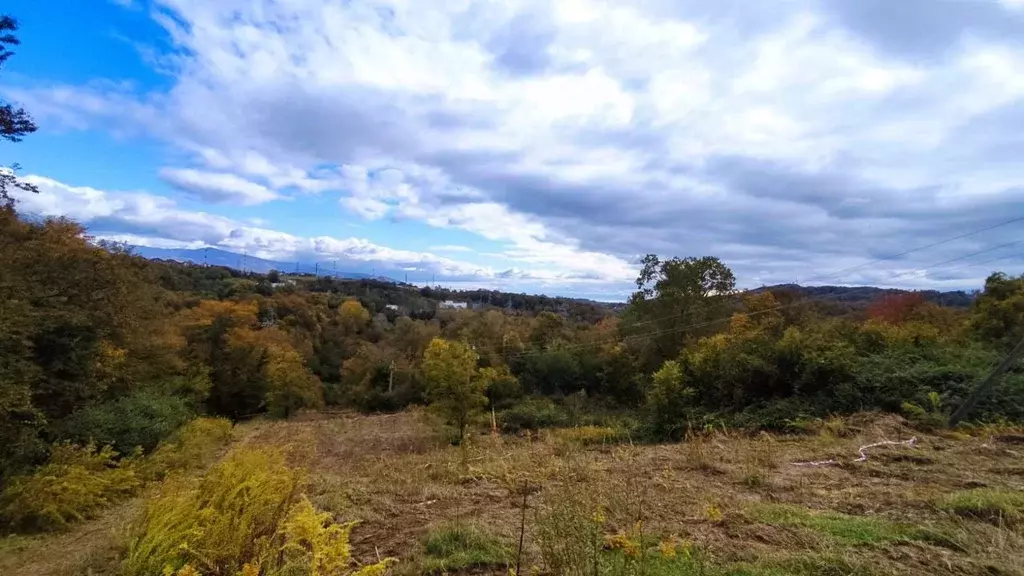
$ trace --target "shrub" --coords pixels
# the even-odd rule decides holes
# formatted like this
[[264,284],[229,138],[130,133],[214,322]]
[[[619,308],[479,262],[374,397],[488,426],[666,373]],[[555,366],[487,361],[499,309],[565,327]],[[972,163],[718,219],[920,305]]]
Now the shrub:
[[102,404],[80,410],[71,415],[61,428],[63,438],[82,444],[94,442],[100,445],[109,445],[124,455],[139,447],[147,453],[155,449],[159,442],[167,437],[191,418],[192,414],[185,400],[172,396],[151,392],[141,392],[123,398],[111,403]]
[[193,469],[209,462],[216,452],[230,441],[232,436],[232,423],[224,418],[200,418],[189,422],[163,443],[149,457],[144,459],[140,467],[142,475],[148,480],[162,478],[172,471]]
[[[330,576],[349,573],[352,563],[348,536],[355,523],[338,526],[332,523],[329,515],[316,511],[304,496],[299,495],[300,476],[297,472],[286,467],[282,455],[276,452],[249,449],[234,452],[198,481],[172,481],[156,496],[148,501],[144,512],[132,531],[122,569],[125,576],[151,576],[155,574],[201,575],[242,574]],[[388,559],[352,572],[359,576],[379,576],[394,560]]]
[[94,517],[101,510],[116,501],[132,494],[142,485],[135,473],[132,459],[116,460],[117,453],[109,446],[97,450],[95,445],[79,446],[72,444],[55,445],[48,462],[30,475],[13,478],[0,497],[0,518],[7,528],[22,531],[44,531],[66,529],[71,523]]
[[942,412],[941,403],[941,399],[938,393],[934,392],[928,392],[927,397],[926,408],[911,402],[904,402],[902,405],[902,410],[907,417],[914,425],[923,430],[933,430],[945,426],[948,416]]
[[501,412],[498,416],[499,425],[504,432],[515,432],[528,429],[533,430],[544,428],[564,426],[568,424],[568,416],[558,405],[548,398],[540,397],[530,397],[510,408]]
[[678,439],[683,435],[694,412],[695,391],[685,385],[681,368],[678,362],[670,360],[665,362],[653,376],[651,385],[646,398],[647,409],[650,415],[652,434],[658,438]]

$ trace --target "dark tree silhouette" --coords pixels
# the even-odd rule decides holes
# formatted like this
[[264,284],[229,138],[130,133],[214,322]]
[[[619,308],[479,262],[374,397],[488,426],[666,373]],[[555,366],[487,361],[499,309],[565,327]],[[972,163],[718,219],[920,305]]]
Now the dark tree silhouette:
[[[11,142],[19,142],[27,135],[36,131],[37,127],[30,115],[22,108],[0,100],[0,137]],[[0,68],[14,53],[11,48],[21,43],[14,33],[18,30],[17,20],[7,15],[2,15],[0,19]],[[37,192],[36,188],[31,184],[18,180],[16,176],[19,166],[15,164],[7,168],[0,168],[0,207],[10,206],[12,202],[8,192],[9,188],[17,188],[28,191]]]

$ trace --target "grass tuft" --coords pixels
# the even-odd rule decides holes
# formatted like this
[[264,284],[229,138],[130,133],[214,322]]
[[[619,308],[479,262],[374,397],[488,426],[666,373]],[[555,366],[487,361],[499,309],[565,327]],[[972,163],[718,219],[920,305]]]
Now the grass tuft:
[[799,528],[818,534],[837,544],[850,546],[867,545],[917,541],[952,547],[957,547],[950,539],[935,531],[912,525],[892,522],[876,517],[854,516],[831,511],[814,511],[797,506],[778,504],[761,504],[752,508],[750,512],[754,519],[763,523],[777,526]]
[[1013,525],[1024,523],[1024,492],[991,488],[980,488],[954,492],[941,499],[938,503],[939,508],[961,516],[977,518],[997,524],[1002,523]]
[[844,558],[831,555],[805,554],[780,558],[767,558],[754,563],[736,564],[722,571],[722,576],[870,576],[874,573],[866,563],[854,564]]
[[507,566],[512,562],[513,555],[511,546],[500,539],[473,526],[465,526],[457,527],[449,525],[429,532],[424,543],[425,555],[420,564],[422,573],[434,574],[447,573],[463,569],[479,567]]

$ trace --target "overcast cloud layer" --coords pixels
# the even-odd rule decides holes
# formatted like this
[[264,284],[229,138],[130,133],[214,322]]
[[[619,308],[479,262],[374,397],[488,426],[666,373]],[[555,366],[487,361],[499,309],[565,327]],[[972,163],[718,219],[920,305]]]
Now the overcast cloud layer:
[[105,128],[130,137],[156,138],[174,149],[159,176],[186,197],[212,204],[262,205],[319,193],[338,197],[339,208],[369,220],[414,221],[466,231],[503,245],[502,265],[488,267],[463,262],[464,246],[436,246],[414,254],[351,238],[299,237],[274,231],[272,218],[261,227],[181,209],[174,202],[140,193],[94,190],[37,176],[45,194],[24,201],[43,213],[67,213],[113,235],[152,245],[212,245],[273,258],[360,258],[398,269],[429,270],[455,281],[558,289],[621,294],[635,276],[640,254],[720,256],[747,286],[793,281],[945,288],[977,287],[991,269],[1021,272],[1024,221],[831,278],[830,273],[1024,215],[1024,2],[1017,0],[630,1],[432,0],[331,2],[324,0],[162,0],[134,9],[149,10],[173,39],[173,50],[152,58],[173,80],[168,91],[146,92],[119,78],[82,85],[40,85],[4,91],[44,120],[74,129]]

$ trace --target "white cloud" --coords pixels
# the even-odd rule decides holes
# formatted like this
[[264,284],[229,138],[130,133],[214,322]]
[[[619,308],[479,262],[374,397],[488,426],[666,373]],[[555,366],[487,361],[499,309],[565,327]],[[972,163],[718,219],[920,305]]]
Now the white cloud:
[[[370,221],[388,217],[467,231],[503,246],[502,256],[535,277],[629,281],[635,273],[632,257],[648,250],[672,255],[719,254],[744,274],[779,283],[839,263],[854,263],[991,223],[1019,202],[1023,175],[1009,150],[1019,149],[1024,122],[1024,58],[1016,41],[1024,32],[1018,0],[980,3],[967,13],[961,3],[897,3],[794,0],[763,4],[745,0],[706,2],[685,0],[599,1],[370,0],[339,3],[320,0],[155,0],[176,49],[161,62],[174,76],[172,89],[151,94],[122,83],[4,89],[38,115],[78,128],[103,127],[127,136],[143,133],[173,144],[196,164],[173,173],[210,199],[229,198],[255,204],[275,199],[281,190],[338,194],[341,208]],[[292,241],[266,231],[240,236],[237,242],[285,245]],[[915,18],[916,5],[929,10],[929,18]],[[924,266],[928,259],[909,259],[903,266]]]
[[473,250],[469,247],[458,245],[436,245],[428,247],[430,250],[436,252],[472,252]]
[[244,179],[234,174],[209,172],[194,169],[176,168],[163,168],[158,175],[165,181],[179,189],[202,199],[213,203],[228,202],[236,202],[246,205],[257,205],[282,198],[279,194],[262,185]]
[[[38,193],[16,191],[19,212],[44,216],[71,216],[90,228],[90,233],[98,238],[157,248],[196,248],[210,246],[272,260],[313,262],[333,260],[375,266],[382,273],[399,270],[431,273],[442,279],[469,281],[487,281],[510,276],[508,272],[424,252],[396,249],[380,245],[361,238],[336,238],[328,236],[299,236],[206,213],[182,210],[171,199],[140,192],[108,192],[89,187],[71,186],[49,178],[29,174],[23,180],[38,187]],[[588,282],[593,279],[581,276],[576,277],[541,267],[516,271],[514,280],[559,280],[567,282]]]

